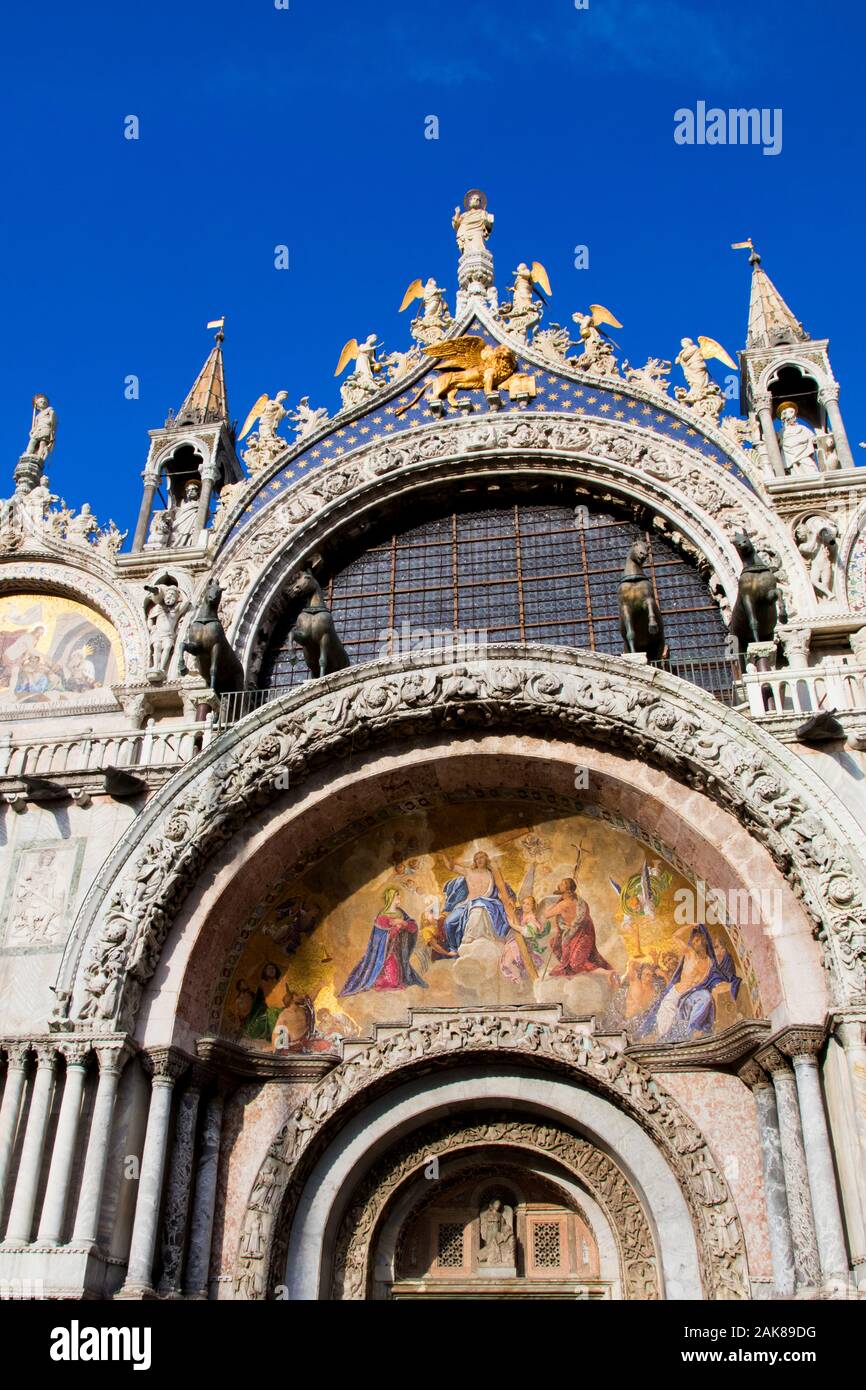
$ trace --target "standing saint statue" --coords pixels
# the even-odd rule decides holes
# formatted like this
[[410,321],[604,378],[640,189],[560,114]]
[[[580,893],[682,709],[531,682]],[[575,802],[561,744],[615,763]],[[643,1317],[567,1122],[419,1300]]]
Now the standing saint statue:
[[176,510],[172,519],[171,544],[173,548],[193,545],[198,533],[198,525],[197,521],[201,488],[197,480],[189,479],[185,486],[182,501]]
[[46,395],[40,393],[33,397],[33,416],[29,438],[25,453],[44,462],[54,447],[56,435],[56,414]]
[[464,200],[464,211],[456,207],[452,222],[460,252],[464,255],[484,253],[486,249],[485,243],[493,227],[494,215],[487,212],[487,196],[479,190],[473,189],[466,193]]
[[778,407],[777,415],[781,422],[779,441],[785,472],[796,476],[818,472],[818,466],[815,454],[815,435],[811,429],[799,422],[796,405],[787,400]]
[[480,1214],[479,1223],[479,1230],[481,1241],[477,1262],[482,1265],[512,1268],[515,1264],[514,1216],[512,1208],[498,1198],[490,1201]]

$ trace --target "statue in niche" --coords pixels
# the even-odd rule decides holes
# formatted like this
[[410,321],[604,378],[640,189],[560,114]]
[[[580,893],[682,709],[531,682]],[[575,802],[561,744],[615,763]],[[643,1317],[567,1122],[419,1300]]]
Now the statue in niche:
[[785,401],[778,407],[777,416],[781,421],[779,441],[785,472],[794,476],[810,475],[819,471],[816,455],[815,432],[798,421],[797,408],[793,402]]
[[183,499],[174,512],[171,521],[171,548],[185,547],[193,545],[198,535],[198,516],[201,487],[197,479],[189,479],[185,485]]
[[809,565],[810,578],[817,597],[826,599],[832,596],[834,581],[834,571],[838,533],[836,526],[827,517],[811,516],[796,527],[795,536],[799,550]]
[[169,549],[171,545],[172,519],[172,509],[166,508],[154,512],[151,521],[145,548],[158,549]]
[[478,1256],[479,1265],[514,1268],[515,1262],[514,1210],[498,1198],[494,1198],[482,1209],[479,1219],[479,1230],[481,1243]]
[[492,230],[494,219],[494,215],[488,212],[486,195],[480,190],[473,189],[468,191],[464,198],[464,210],[455,207],[452,223],[461,255],[485,254],[486,242]]
[[184,597],[176,584],[144,585],[144,589],[155,597],[148,607],[147,618],[150,652],[150,677],[158,676],[164,678],[174,649],[179,623],[192,606]]
[[33,397],[33,415],[30,432],[25,454],[38,459],[43,462],[53,450],[56,437],[56,413],[51,406],[47,396],[41,393]]

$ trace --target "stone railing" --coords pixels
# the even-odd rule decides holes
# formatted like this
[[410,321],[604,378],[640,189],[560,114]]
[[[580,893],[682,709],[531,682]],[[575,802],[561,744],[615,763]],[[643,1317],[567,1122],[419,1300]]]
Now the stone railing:
[[866,709],[866,663],[842,656],[827,657],[822,665],[808,668],[789,668],[767,671],[749,671],[743,678],[749,714],[757,718],[793,714],[807,716],[821,710],[853,711]]
[[109,774],[124,774],[147,781],[164,770],[169,773],[190,760],[205,748],[215,735],[214,717],[210,713],[204,721],[161,728],[151,719],[144,728],[98,732],[88,728],[68,734],[14,739],[11,734],[0,735],[0,780],[8,787],[16,783],[32,792],[37,785],[55,784],[55,790],[93,784],[93,789],[98,791],[100,779]]

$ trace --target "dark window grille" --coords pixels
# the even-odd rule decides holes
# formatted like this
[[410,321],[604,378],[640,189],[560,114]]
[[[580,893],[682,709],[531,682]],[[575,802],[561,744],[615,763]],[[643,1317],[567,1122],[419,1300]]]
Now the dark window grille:
[[[726,631],[717,605],[699,571],[668,542],[622,517],[590,511],[579,526],[570,507],[553,505],[516,505],[500,508],[452,513],[388,537],[337,572],[327,586],[328,600],[352,665],[382,656],[389,630],[454,632],[485,631],[488,642],[540,642],[618,654],[622,652],[618,607],[618,587],[628,550],[637,539],[645,539],[651,553],[648,568],[664,618],[670,660],[663,665],[726,700],[738,673],[726,654]],[[276,637],[263,665],[262,685],[284,689],[308,678],[306,663],[290,642],[288,623]]]

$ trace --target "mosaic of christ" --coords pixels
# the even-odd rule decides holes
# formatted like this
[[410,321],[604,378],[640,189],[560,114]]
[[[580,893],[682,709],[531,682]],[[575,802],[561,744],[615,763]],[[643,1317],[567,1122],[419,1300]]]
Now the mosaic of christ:
[[340,1038],[368,1035],[373,1024],[405,1020],[409,1008],[560,1003],[569,1016],[595,1015],[604,1026],[627,1031],[631,1039],[671,1045],[711,1035],[754,1013],[750,980],[724,927],[691,921],[681,907],[690,882],[631,832],[582,814],[525,823],[526,807],[487,803],[443,808],[385,824],[328,856],[259,909],[257,926],[234,965],[222,1006],[222,1032],[251,1046],[283,1052],[333,1052]]

